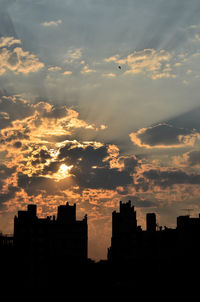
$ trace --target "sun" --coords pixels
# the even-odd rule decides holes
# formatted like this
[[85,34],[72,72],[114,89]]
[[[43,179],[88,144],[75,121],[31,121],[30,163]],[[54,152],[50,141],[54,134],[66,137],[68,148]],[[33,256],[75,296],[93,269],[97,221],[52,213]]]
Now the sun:
[[58,180],[60,180],[70,176],[70,173],[69,173],[73,166],[73,165],[68,166],[65,164],[61,164],[61,165],[57,173],[54,174],[54,178]]
[[61,168],[59,169],[61,173],[65,174],[69,169],[69,167],[67,165],[63,164],[59,167]]

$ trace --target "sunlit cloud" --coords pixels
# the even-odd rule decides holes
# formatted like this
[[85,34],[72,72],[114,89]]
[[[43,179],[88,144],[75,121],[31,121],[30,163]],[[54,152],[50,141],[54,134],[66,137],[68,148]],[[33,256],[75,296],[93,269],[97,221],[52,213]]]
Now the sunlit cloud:
[[101,127],[97,128],[95,125],[87,123],[79,118],[79,113],[72,109],[64,106],[58,107],[53,106],[46,102],[39,102],[35,104],[31,104],[19,97],[2,97],[0,103],[0,109],[2,112],[0,122],[1,129],[0,132],[0,151],[5,153],[5,161],[10,168],[18,165],[18,172],[22,172],[30,176],[34,174],[40,175],[43,168],[48,165],[51,161],[56,161],[59,148],[61,148],[67,138],[71,137],[75,129],[84,129],[97,132],[96,131],[101,130]]
[[93,69],[90,69],[89,67],[87,63],[85,66],[84,65],[81,71],[82,74],[87,74],[92,73],[97,71]]
[[48,70],[53,72],[62,70],[62,68],[58,66],[52,66],[48,68]]
[[68,70],[66,71],[65,72],[64,70],[63,75],[67,75],[68,76],[72,74],[72,71]]
[[33,54],[32,55],[29,51],[25,51],[20,47],[19,46],[10,48],[12,46],[17,44],[21,44],[21,41],[11,37],[3,37],[0,41],[0,75],[2,75],[7,71],[11,71],[17,74],[19,73],[28,74],[32,72],[36,72],[42,68],[44,67],[44,63],[40,62],[38,58]]
[[41,24],[45,27],[56,27],[61,24],[62,24],[62,20],[58,19],[60,20],[52,21],[46,21]]
[[67,52],[65,62],[68,63],[72,63],[81,59],[82,55],[82,49],[80,48],[70,48]]
[[73,167],[73,165],[68,166],[64,164],[61,164],[57,172],[51,175],[52,176],[47,175],[47,177],[50,177],[56,180],[57,181],[61,180],[67,177],[70,177],[70,171]]
[[190,151],[185,153],[181,155],[177,155],[173,157],[173,163],[178,167],[187,168],[191,169],[191,168],[195,169],[195,168],[199,169],[200,167],[200,151],[198,150],[192,150]]
[[192,147],[200,138],[200,133],[194,130],[190,130],[181,128],[177,128],[173,126],[166,124],[160,124],[146,128],[143,128],[137,131],[130,134],[130,138],[133,143],[138,146],[141,147],[149,149],[156,148],[181,148],[189,146]]
[[0,48],[7,47],[9,47],[16,44],[21,44],[21,40],[17,39],[16,39],[13,37],[0,37]]
[[116,76],[116,74],[114,73],[106,73],[102,74],[102,76],[110,78],[115,78]]
[[125,74],[139,74],[141,73],[153,79],[175,77],[175,74],[173,74],[172,69],[170,62],[172,57],[172,54],[164,50],[157,51],[153,49],[146,49],[139,51],[135,51],[124,58],[122,58],[117,54],[108,58],[105,59],[105,62],[109,62],[107,63],[113,62],[119,65],[125,65],[129,68],[125,71]]

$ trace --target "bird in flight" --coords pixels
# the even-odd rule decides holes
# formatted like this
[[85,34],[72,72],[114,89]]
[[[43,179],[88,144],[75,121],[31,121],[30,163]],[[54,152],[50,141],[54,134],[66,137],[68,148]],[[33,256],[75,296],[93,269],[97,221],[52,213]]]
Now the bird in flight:
[[118,66],[119,69],[121,69],[121,66]]

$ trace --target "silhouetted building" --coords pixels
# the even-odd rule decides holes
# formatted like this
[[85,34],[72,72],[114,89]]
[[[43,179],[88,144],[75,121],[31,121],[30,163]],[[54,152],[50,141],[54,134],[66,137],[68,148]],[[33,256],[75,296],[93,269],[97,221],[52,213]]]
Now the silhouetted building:
[[36,276],[42,280],[49,280],[50,276],[55,278],[55,275],[59,276],[60,273],[68,268],[68,274],[72,267],[86,262],[88,257],[88,234],[87,215],[81,220],[76,220],[76,205],[72,205],[67,204],[58,207],[57,220],[56,217],[47,216],[47,218],[37,218],[37,206],[32,204],[28,205],[27,211],[18,211],[18,216],[15,216],[14,221],[14,245],[22,267],[27,271],[30,278],[29,282],[33,282],[32,279]]
[[14,284],[14,278],[15,258],[15,254],[13,242],[13,236],[8,235],[4,235],[0,233],[0,268],[1,272],[0,275],[0,279],[1,289],[4,290],[5,286],[5,285],[9,285]]
[[134,258],[136,246],[136,238],[137,224],[136,213],[134,210],[134,206],[131,206],[131,201],[127,201],[129,202],[123,204],[120,200],[120,211],[118,212],[114,211],[112,214],[112,231],[111,246],[108,252],[108,258],[114,260],[126,261],[130,261]]
[[177,217],[177,228],[179,231],[194,232],[200,232],[200,213],[198,218],[190,217],[189,215],[181,216]]
[[124,289],[128,288],[135,289],[151,289],[156,286],[161,287],[163,283],[166,290],[173,285],[177,286],[177,280],[192,285],[200,268],[200,216],[192,219],[189,215],[177,217],[177,227],[172,229],[167,227],[157,228],[156,213],[146,213],[146,231],[137,225],[136,210],[129,200],[126,204],[120,201],[119,210],[112,213],[112,230],[111,245],[108,251],[108,259],[97,263],[88,258],[88,236],[87,215],[81,220],[76,220],[76,204],[72,205],[66,204],[58,207],[57,217],[37,218],[37,205],[29,204],[26,211],[18,211],[18,215],[14,219],[14,237],[0,235],[0,239],[1,273],[4,277],[4,284],[12,284],[12,288],[22,286],[34,289],[39,288],[58,289],[62,288],[67,291],[79,289],[82,284],[84,289],[96,288],[100,289],[105,288]]
[[148,232],[155,232],[156,230],[156,217],[155,213],[147,213],[146,218],[146,228]]
[[79,221],[76,220],[76,205],[71,206],[67,203],[66,205],[62,205],[58,207],[57,219],[51,217],[43,218],[38,218],[36,205],[30,204],[27,211],[18,211],[18,217],[16,216],[14,220],[14,243],[17,248],[29,254],[36,255],[40,258],[45,258],[49,255],[56,257],[62,258],[66,261],[70,261],[82,262],[87,260],[88,252],[87,250],[88,238],[87,215],[83,220]]
[[191,268],[191,264],[200,266],[200,261],[199,257],[200,251],[200,214],[198,218],[192,218],[188,215],[184,216],[179,216],[177,219],[177,227],[173,229],[165,227],[157,229],[156,217],[155,213],[148,213],[146,216],[146,231],[137,226],[136,213],[133,205],[132,207],[130,202],[123,204],[120,202],[120,213],[113,212],[112,219],[112,232],[111,245],[108,251],[108,260],[116,265],[124,263],[134,264],[132,268],[135,271],[148,271],[151,277],[155,272],[159,273],[165,271],[167,276],[170,270],[177,273],[183,269],[187,270]]

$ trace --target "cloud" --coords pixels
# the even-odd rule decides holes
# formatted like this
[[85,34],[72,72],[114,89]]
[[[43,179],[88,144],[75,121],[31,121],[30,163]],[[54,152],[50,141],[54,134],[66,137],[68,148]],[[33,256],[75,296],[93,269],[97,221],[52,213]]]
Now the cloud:
[[47,69],[52,72],[59,71],[62,69],[61,67],[57,66],[52,66]]
[[143,49],[145,50],[135,51],[124,58],[122,58],[117,54],[108,58],[105,59],[105,62],[109,62],[107,63],[113,62],[119,65],[127,65],[128,69],[125,72],[125,74],[139,74],[141,73],[153,79],[166,78],[175,77],[175,74],[172,73],[172,68],[170,64],[171,58],[172,58],[172,54],[164,50],[161,50],[157,51],[153,49]]
[[15,197],[15,193],[20,190],[19,189],[15,184],[15,182],[13,176],[16,172],[16,167],[11,167],[11,168],[4,164],[1,164],[0,167],[0,206],[7,201]]
[[[73,140],[76,136],[78,130],[94,132],[101,131],[101,127],[97,127],[93,124],[90,124],[79,118],[79,112],[65,106],[54,106],[46,102],[39,102],[32,104],[23,99],[19,96],[4,97],[0,98],[0,150],[3,161],[9,165],[9,167],[18,166],[18,172],[27,175],[31,178],[34,174],[41,177],[48,176],[46,172],[49,171],[49,175],[55,173],[63,162],[57,162],[57,152],[66,144],[69,139]],[[51,167],[56,171],[51,173]],[[50,168],[47,169],[48,164]]]
[[106,73],[102,74],[102,76],[110,78],[115,78],[116,76],[116,74],[114,73]]
[[150,169],[150,170],[143,172],[143,178],[138,179],[138,188],[142,188],[140,187],[147,188],[152,188],[159,187],[164,189],[168,187],[170,187],[174,185],[188,185],[186,184],[193,185],[199,185],[200,183],[200,174],[192,173],[186,173],[185,171],[176,169],[159,169],[161,170]]
[[188,152],[187,152],[182,155],[180,155],[174,156],[173,161],[177,166],[187,168],[187,167],[198,168],[200,167],[200,151],[198,150],[193,150]]
[[16,44],[21,44],[21,41],[18,39],[13,38],[15,37],[1,37],[0,40],[0,48],[7,47],[9,47]]
[[[93,124],[90,124],[79,118],[79,113],[73,109],[65,106],[54,106],[46,102],[38,102],[31,104],[20,96],[4,96],[0,98],[0,148],[1,154],[5,154],[5,162],[9,161],[10,168],[18,163],[18,171],[31,177],[34,174],[42,177],[47,175],[47,171],[52,174],[56,173],[62,163],[62,159],[57,158],[59,150],[64,153],[63,146],[65,146],[76,137],[77,131],[80,132],[88,131],[92,132],[103,131],[106,127],[104,124],[97,127]],[[85,146],[93,146],[90,148],[100,148],[103,144],[95,142],[91,142],[77,143],[77,141],[73,142],[74,149],[77,147],[80,154],[79,158],[84,151]],[[97,165],[96,160],[94,165]]]
[[[12,124],[10,123],[16,120],[20,120],[24,119],[29,116],[31,116],[34,112],[34,106],[29,103],[25,100],[19,96],[2,96],[0,99],[0,112],[2,113],[1,116],[2,120],[7,120],[10,125]],[[5,127],[0,127],[3,128]]]
[[44,198],[49,195],[64,195],[63,191],[61,190],[68,188],[66,187],[70,187],[71,184],[66,184],[66,179],[64,187],[61,182],[59,183],[55,182],[53,179],[45,177],[39,176],[30,176],[26,174],[20,173],[18,175],[18,186],[19,188],[24,190],[29,196],[35,196],[40,195],[44,196]]
[[[127,186],[133,183],[132,173],[139,164],[139,162],[136,157],[120,157],[118,153],[111,152],[108,145],[96,142],[87,142],[69,141],[61,145],[57,150],[53,151],[43,147],[35,146],[35,149],[25,155],[29,158],[21,165],[25,165],[18,174],[18,186],[22,189],[29,195],[33,195],[44,194],[45,196],[53,194],[63,195],[66,190],[73,190],[73,188],[77,188],[77,193],[81,194],[87,189],[117,190],[119,186],[123,188],[123,192],[125,192]],[[122,166],[115,166],[109,163],[114,159],[122,162]],[[68,172],[66,173],[61,173],[60,168],[62,167],[66,168]]]
[[1,37],[0,40],[0,75],[2,75],[7,71],[11,71],[17,74],[19,73],[28,74],[32,72],[36,72],[45,66],[42,62],[39,61],[39,60],[35,55],[23,50],[21,47],[13,47],[13,45],[20,44],[21,44],[21,41],[16,39],[12,37]]
[[49,133],[56,135],[62,135],[66,134],[70,135],[70,130],[82,128],[89,129],[97,131],[97,129],[93,124],[89,124],[83,120],[79,119],[79,113],[72,109],[65,106],[54,106],[46,102],[39,102],[32,104],[27,101],[19,96],[8,96],[10,97],[3,96],[0,100],[0,112],[1,110],[0,120],[1,128],[10,127],[3,132],[10,131],[10,132],[22,129],[29,128],[30,132],[38,135],[40,132],[41,137],[46,134],[47,137]]
[[[61,161],[61,158],[67,166],[74,165],[70,173],[74,175],[76,184],[82,189],[89,188],[95,189],[99,188],[108,189],[112,190],[119,186],[126,186],[131,183],[132,183],[132,179],[131,175],[138,164],[138,160],[135,158],[126,158],[120,157],[118,153],[116,147],[114,153],[114,146],[106,145],[101,145],[99,146],[91,142],[92,143],[88,144],[77,146],[70,143],[60,149],[58,157]],[[121,165],[116,165],[117,161],[121,161],[124,163]]]
[[14,167],[10,168],[5,165],[6,164],[1,164],[0,167],[0,189],[2,189],[2,181],[8,178],[16,171],[16,167]]
[[87,74],[92,73],[97,71],[93,69],[90,69],[89,67],[87,63],[85,66],[84,65],[81,71],[82,74]]
[[42,23],[43,26],[46,27],[56,27],[61,24],[62,24],[62,20],[58,19],[60,20],[54,21],[47,21]]
[[19,188],[14,186],[10,185],[7,190],[7,192],[0,192],[0,205],[1,205],[6,202],[14,198],[15,197],[15,193],[19,191]]
[[82,49],[80,48],[70,48],[67,52],[66,58],[65,61],[67,63],[74,63],[72,62],[77,61],[81,59],[82,55]]
[[65,72],[64,70],[63,75],[71,75],[72,73],[72,71],[68,70],[66,71]]
[[200,166],[200,151],[192,151],[187,153],[188,158],[188,162],[190,166],[198,166],[196,165]]
[[178,128],[168,124],[160,124],[146,128],[143,128],[137,131],[130,134],[131,141],[136,145],[140,147],[143,147],[148,149],[153,148],[179,148],[183,147],[192,146],[195,144],[196,140],[200,139],[200,134],[194,130],[190,130],[182,128]]

